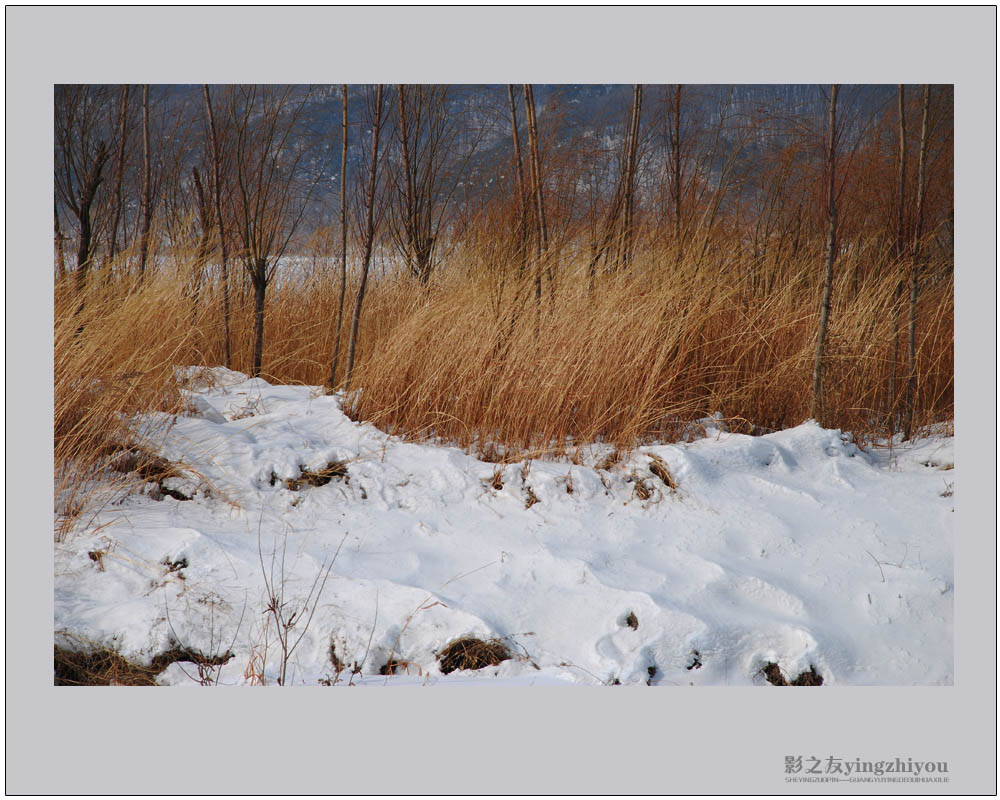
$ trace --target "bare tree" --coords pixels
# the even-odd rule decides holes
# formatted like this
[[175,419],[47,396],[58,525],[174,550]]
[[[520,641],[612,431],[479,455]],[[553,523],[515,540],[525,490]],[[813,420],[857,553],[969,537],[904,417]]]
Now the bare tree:
[[192,177],[195,194],[195,203],[198,214],[200,233],[196,253],[196,259],[190,286],[190,292],[192,299],[192,322],[194,323],[197,319],[201,287],[205,268],[207,264],[210,251],[210,242],[213,225],[212,220],[212,215],[197,166],[192,166]]
[[440,233],[449,217],[456,192],[485,132],[485,127],[470,126],[467,122],[468,115],[459,103],[469,102],[469,98],[455,97],[452,89],[445,85],[417,85],[410,88],[400,83],[397,87],[397,130],[401,159],[400,169],[392,169],[386,175],[394,187],[391,222],[394,237],[411,273],[425,285],[429,282],[439,244]]
[[589,266],[589,286],[593,290],[598,265],[603,258],[606,263],[613,262],[624,267],[630,262],[638,146],[639,121],[641,117],[642,85],[636,84],[633,88],[633,96],[622,146],[619,176],[613,200],[607,214],[603,236],[599,245],[594,249]]
[[404,227],[405,237],[406,259],[409,268],[426,282],[426,278],[421,265],[420,251],[423,243],[418,241],[416,216],[417,218],[413,173],[409,151],[409,138],[407,130],[407,111],[405,101],[405,86],[399,83],[397,91],[398,97],[400,136],[405,188]]
[[254,291],[254,342],[251,375],[258,376],[262,368],[266,290],[274,276],[278,264],[301,221],[316,178],[311,183],[303,180],[300,168],[307,152],[300,127],[309,93],[292,87],[251,85],[236,87],[230,94],[229,123],[233,139],[233,171],[236,183],[234,198],[235,232],[240,244],[240,258]]
[[675,87],[673,109],[673,133],[671,141],[672,167],[672,180],[674,219],[674,236],[676,252],[676,262],[680,264],[683,249],[681,219],[681,200],[682,196],[681,181],[681,158],[680,125],[682,85],[677,83]]
[[75,210],[79,220],[80,230],[76,269],[78,290],[83,290],[91,263],[91,252],[90,248],[92,236],[91,211],[99,186],[103,179],[102,171],[108,157],[108,153],[102,140],[90,169],[85,173],[80,189],[79,197]]
[[129,92],[130,88],[128,84],[124,84],[121,88],[118,122],[118,143],[115,167],[115,184],[112,217],[112,225],[109,240],[109,261],[113,261],[117,252],[118,232],[122,209],[122,186],[125,169],[125,159],[127,135],[127,124]]
[[910,282],[909,323],[909,364],[903,434],[905,439],[911,439],[913,422],[916,386],[916,320],[919,280],[922,253],[921,248],[923,231],[929,111],[930,107],[930,85],[925,83],[923,95],[923,112],[920,149],[918,164],[917,203]]
[[[513,299],[509,305],[509,316],[506,325],[498,327],[494,353],[499,360],[505,358],[507,349],[515,331],[524,298],[524,286],[523,279],[527,270],[528,254],[528,241],[531,231],[527,192],[520,142],[517,117],[514,85],[508,83],[507,91],[514,159],[517,200],[517,220],[516,225],[517,247],[517,278]],[[505,276],[502,271],[496,294],[496,310],[499,317],[502,313]]]
[[631,260],[632,252],[637,165],[637,160],[643,89],[642,84],[636,84],[633,88],[633,98],[626,161],[626,173],[624,181],[624,213],[622,237],[619,260],[624,267],[628,266]]
[[[905,93],[904,84],[898,84],[898,141],[899,147],[897,159],[896,228],[896,258],[901,270],[905,251],[905,192],[906,158]],[[900,303],[903,290],[903,279],[901,275],[894,292],[892,325],[893,345],[890,369],[889,390],[889,400],[891,408],[889,416],[890,435],[894,433],[897,420],[896,409],[896,375],[899,356],[899,325]]]
[[383,85],[379,83],[376,88],[373,115],[371,157],[369,165],[367,191],[365,197],[365,217],[362,235],[362,245],[363,249],[361,278],[352,317],[351,330],[348,344],[346,373],[344,381],[345,386],[349,388],[354,369],[359,322],[366,290],[370,264],[376,230],[375,219],[375,210],[379,153],[379,142],[383,119],[382,115]]
[[347,194],[348,118],[348,95],[347,84],[342,84],[342,135],[340,191],[341,279],[334,349],[330,377],[327,386],[328,392],[332,392],[335,386],[336,375],[340,353],[341,333],[346,293],[347,267],[347,208],[346,204]]
[[540,153],[534,96],[532,84],[525,84],[524,89],[527,119],[528,123],[531,178],[532,182],[531,191],[538,218],[538,258],[548,249],[548,233],[546,221],[543,187],[540,159]]
[[144,83],[142,91],[142,117],[143,151],[142,193],[141,208],[140,235],[140,261],[139,265],[140,277],[145,276],[149,245],[149,237],[152,215],[152,197],[150,153],[149,96],[149,85]]
[[[197,93],[185,90],[179,91],[164,87],[150,86],[148,115],[150,140],[148,205],[150,219],[145,222],[148,233],[147,269],[156,266],[151,261],[155,244],[162,244],[164,256],[170,253],[170,246],[188,247],[193,237],[196,243],[202,232],[194,230],[197,226],[197,192],[191,181],[191,170],[194,165],[202,166],[199,157],[207,147],[206,138],[196,135],[203,127],[198,123],[203,117],[203,107]],[[202,189],[210,188],[206,181]]]
[[905,201],[906,153],[906,136],[904,96],[905,90],[903,84],[898,84],[898,113],[899,135],[897,194],[896,255],[898,260],[903,258],[905,247],[904,209]]
[[822,386],[825,344],[831,303],[834,264],[836,253],[836,242],[837,220],[835,182],[836,156],[836,108],[839,85],[833,84],[831,88],[829,108],[829,139],[826,163],[828,180],[827,193],[827,241],[825,263],[825,273],[813,373],[811,417],[820,422],[824,412],[823,384]]
[[528,224],[525,183],[520,145],[515,101],[514,96],[514,85],[508,83],[507,87],[511,121],[512,136],[516,169],[516,181],[518,196],[518,221],[517,225],[519,245],[519,274],[522,278],[526,268]]
[[210,92],[208,84],[203,84],[203,95],[211,148],[211,156],[213,175],[213,203],[220,248],[223,301],[223,322],[224,326],[223,363],[226,368],[231,368],[231,338],[230,334],[231,320],[228,253],[221,199],[222,192],[220,147],[213,114]]
[[[529,140],[530,193],[537,217],[536,258],[535,287],[536,302],[540,309],[542,290],[542,260],[548,246],[548,239],[542,181],[535,105],[532,84],[523,84]],[[551,268],[549,273],[550,285],[552,282]]]
[[76,262],[76,281],[78,290],[83,291],[92,262],[93,221],[92,213],[104,175],[103,171],[109,156],[103,129],[108,93],[106,87],[74,85],[55,87],[55,187],[57,200],[70,210],[76,219],[79,229]]

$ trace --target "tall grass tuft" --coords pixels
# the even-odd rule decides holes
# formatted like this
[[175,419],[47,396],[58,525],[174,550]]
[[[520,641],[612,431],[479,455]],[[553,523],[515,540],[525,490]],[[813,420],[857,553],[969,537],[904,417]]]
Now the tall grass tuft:
[[[651,439],[674,438],[693,421],[719,411],[738,431],[764,432],[802,423],[809,415],[810,381],[821,289],[813,260],[786,264],[766,282],[746,264],[734,263],[722,273],[689,262],[676,269],[668,253],[639,253],[630,272],[599,275],[593,291],[588,291],[585,260],[562,262],[554,293],[536,306],[530,287],[507,283],[502,303],[495,303],[496,286],[471,271],[446,277],[422,301],[397,313],[390,334],[374,339],[359,371],[352,413],[391,431],[439,437],[466,445],[495,443],[516,451],[559,451],[599,439],[625,449]],[[841,262],[829,335],[824,425],[852,431],[861,441],[886,434],[888,422],[901,410],[902,396],[888,397],[893,331],[892,301],[897,274],[890,264],[856,264],[847,256]],[[927,284],[920,308],[918,360],[920,414],[925,424],[953,414],[953,293],[950,278]]]
[[123,450],[156,435],[164,419],[137,424],[136,415],[157,411],[170,415],[180,412],[182,406],[175,367],[198,359],[198,329],[185,311],[185,284],[174,272],[149,274],[143,284],[131,279],[108,279],[107,275],[95,273],[81,293],[72,277],[55,286],[54,317],[54,441],[56,512],[65,524],[56,528],[64,531],[85,504],[95,478],[111,479],[108,468]]

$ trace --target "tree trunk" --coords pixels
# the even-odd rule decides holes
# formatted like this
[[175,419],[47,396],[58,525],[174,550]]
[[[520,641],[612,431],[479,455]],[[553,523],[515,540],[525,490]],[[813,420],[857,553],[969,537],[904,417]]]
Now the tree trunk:
[[203,92],[211,142],[214,185],[213,190],[214,207],[220,243],[223,301],[223,319],[224,325],[223,362],[226,369],[231,368],[231,317],[227,246],[221,204],[221,169],[218,139],[213,116],[209,88],[207,84],[203,84]]
[[204,271],[208,260],[211,229],[211,216],[208,206],[200,174],[196,166],[192,166],[192,174],[201,229],[191,285],[192,307],[192,325],[196,324],[200,302],[200,295]]
[[[904,84],[898,84],[898,107],[899,141],[897,191],[896,246],[897,269],[901,270],[905,249],[905,212],[906,144],[904,94]],[[896,412],[896,377],[899,355],[899,324],[900,306],[903,290],[903,280],[901,274],[893,296],[893,308],[892,327],[893,345],[890,369],[889,392],[890,411],[889,416],[889,429],[890,437],[894,435],[897,421]]]
[[[510,312],[506,327],[498,329],[494,351],[494,357],[501,361],[505,360],[519,317],[524,287],[524,277],[527,271],[528,261],[528,241],[530,233],[527,190],[519,136],[514,85],[508,83],[507,88],[516,173],[516,183],[518,204],[517,231],[517,256],[518,276],[512,301],[510,305]],[[498,296],[502,301],[503,291],[503,277],[501,277],[501,284]]]
[[532,175],[533,191],[538,218],[539,238],[539,256],[547,250],[548,236],[545,212],[537,126],[532,84],[525,84],[524,89],[529,132],[529,144]]
[[124,168],[126,138],[127,128],[126,129],[129,88],[129,84],[122,85],[119,116],[118,146],[115,173],[114,208],[112,218],[112,227],[109,245],[109,261],[113,263],[117,250],[118,229],[120,221],[122,202],[122,187]]
[[930,84],[925,84],[923,96],[923,114],[918,169],[917,201],[916,220],[913,245],[910,284],[909,319],[909,365],[905,407],[904,440],[910,439],[912,434],[917,376],[916,371],[916,321],[920,265],[922,256],[921,247],[925,193],[927,144],[930,100]]
[[630,126],[628,151],[626,155],[626,176],[624,202],[625,206],[623,224],[621,256],[621,264],[627,268],[631,260],[631,252],[633,236],[634,214],[634,203],[637,163],[637,157],[642,98],[642,85],[637,83],[634,87],[632,110],[630,117]]
[[54,235],[57,264],[57,278],[60,282],[65,278],[66,272],[64,248],[63,241],[64,241],[59,222],[58,207],[58,200],[54,204]]
[[142,210],[140,236],[140,278],[145,277],[149,244],[149,233],[152,215],[151,202],[150,138],[149,133],[149,110],[148,101],[149,85],[144,83],[142,97],[143,144]]
[[355,364],[358,329],[365,293],[375,233],[374,213],[379,143],[381,124],[383,85],[378,83],[376,91],[371,157],[366,205],[366,214],[363,244],[362,274],[353,314],[347,356],[346,373],[344,383],[349,390]]
[[825,405],[822,386],[825,342],[831,305],[833,270],[836,253],[836,229],[837,225],[835,179],[836,155],[836,104],[840,85],[834,84],[831,88],[829,112],[829,141],[827,159],[828,185],[827,209],[828,217],[828,232],[825,265],[825,276],[813,372],[811,415],[813,419],[822,424],[825,416]]
[[[532,84],[524,84],[524,94],[529,137],[529,161],[531,180],[531,191],[537,215],[538,235],[536,242],[536,264],[535,286],[536,302],[540,310],[542,289],[542,261],[548,242],[540,164],[537,126]],[[548,272],[551,285],[552,281],[551,268]],[[536,332],[538,327],[536,322]]]
[[261,371],[264,328],[264,314],[266,294],[266,261],[259,259],[254,265],[251,281],[254,289],[254,337],[253,360],[251,377],[259,377]]
[[345,83],[342,87],[342,141],[340,209],[341,247],[341,281],[334,349],[330,377],[327,387],[328,393],[332,393],[335,387],[341,340],[341,333],[346,293],[347,234],[346,188],[347,178],[348,132],[348,105],[347,86]]
[[904,84],[898,84],[898,106],[899,140],[897,194],[896,245],[896,258],[902,260],[904,254],[905,246],[904,212],[905,202],[906,149],[905,111],[904,106]]
[[409,151],[409,147],[407,127],[407,117],[405,103],[405,88],[403,84],[398,84],[398,107],[400,122],[400,132],[403,167],[405,178],[405,218],[404,225],[407,249],[406,254],[407,265],[413,274],[418,275],[423,279],[416,261],[417,241],[413,177]]
[[520,147],[513,85],[508,84],[508,94],[511,116],[512,134],[515,159],[519,208],[518,228],[519,238],[519,276],[523,277],[527,263],[527,234],[528,236],[525,182],[523,171],[521,151]]
[[109,155],[103,142],[99,146],[96,158],[84,180],[79,202],[79,213],[80,235],[76,260],[77,290],[82,293],[85,287],[87,275],[91,264],[91,241],[92,237],[91,220],[91,209],[99,186],[102,180],[102,170]]
[[680,132],[681,84],[675,84],[675,91],[673,124],[672,161],[673,177],[672,181],[674,208],[674,234],[676,265],[680,264],[682,256],[681,197]]

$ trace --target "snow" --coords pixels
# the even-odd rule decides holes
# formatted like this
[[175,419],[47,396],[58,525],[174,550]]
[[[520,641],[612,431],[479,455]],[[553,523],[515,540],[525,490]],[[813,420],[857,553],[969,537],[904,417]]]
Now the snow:
[[[146,491],[109,503],[55,549],[55,624],[57,643],[63,632],[114,648],[137,663],[177,646],[215,655],[231,649],[233,658],[209,677],[221,685],[277,681],[283,658],[266,588],[282,592],[286,617],[297,611],[286,683],[360,686],[637,684],[658,686],[766,685],[761,669],[774,661],[790,679],[813,666],[827,685],[934,685],[953,682],[954,439],[942,430],[910,443],[861,451],[839,432],[810,423],[756,438],[728,432],[718,416],[701,421],[701,439],[640,448],[608,469],[596,469],[611,449],[595,445],[579,465],[557,460],[503,465],[483,462],[456,448],[403,441],[344,415],[340,397],[325,396],[317,387],[279,386],[218,368],[186,371],[188,416],[141,419],[142,424],[163,423],[156,449],[185,475],[163,483],[191,501]],[[465,634],[504,641],[513,658],[478,671],[441,672],[437,656],[448,643]],[[197,685],[196,665],[180,661],[159,675],[161,684]],[[338,461],[348,472],[319,486],[293,482]],[[676,491],[650,469],[657,459],[670,471]],[[401,664],[394,676],[379,674],[390,658]],[[338,673],[330,660],[331,647],[345,669]]]

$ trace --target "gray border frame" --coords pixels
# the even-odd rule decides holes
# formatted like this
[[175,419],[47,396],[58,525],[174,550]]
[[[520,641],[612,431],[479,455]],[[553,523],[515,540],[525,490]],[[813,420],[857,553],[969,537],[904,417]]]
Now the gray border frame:
[[[9,793],[797,793],[814,791],[811,785],[784,783],[783,756],[797,752],[876,759],[897,756],[949,761],[951,784],[884,784],[886,793],[996,793],[996,740],[996,7],[480,8],[7,7],[7,285],[8,465],[18,501],[7,512],[6,788]],[[36,387],[51,387],[51,232],[52,84],[59,82],[387,82],[401,80],[430,82],[738,82],[951,83],[956,84],[956,324],[957,456],[963,474],[956,498],[956,683],[953,687],[883,689],[835,687],[810,693],[723,689],[491,689],[439,691],[162,691],[135,689],[57,689],[51,686],[51,439],[52,395],[40,403]],[[378,32],[373,47],[364,42],[369,28]]]

